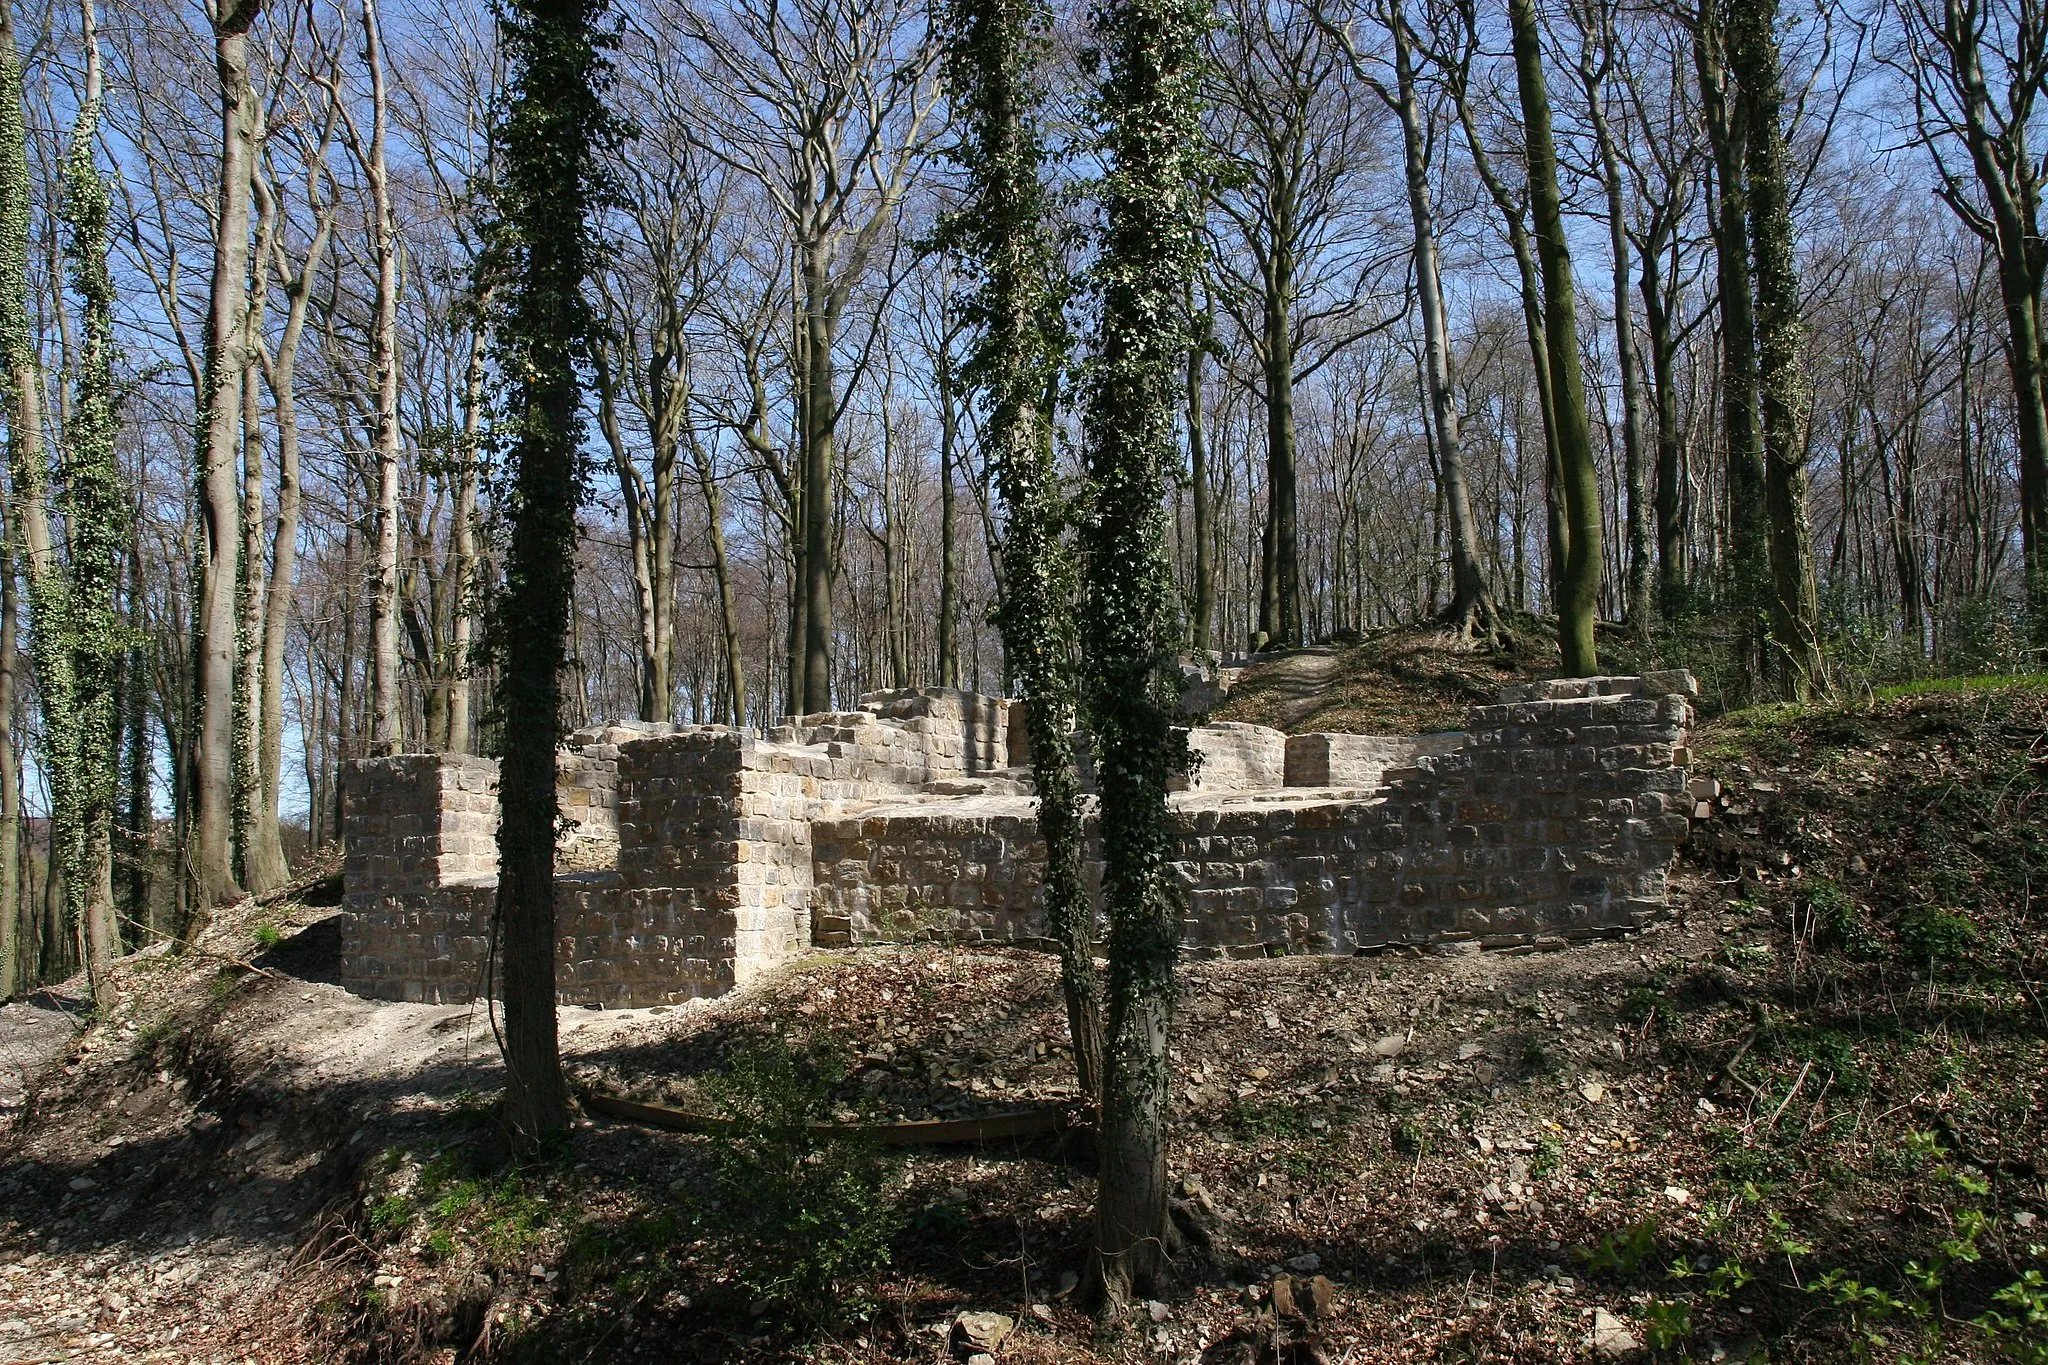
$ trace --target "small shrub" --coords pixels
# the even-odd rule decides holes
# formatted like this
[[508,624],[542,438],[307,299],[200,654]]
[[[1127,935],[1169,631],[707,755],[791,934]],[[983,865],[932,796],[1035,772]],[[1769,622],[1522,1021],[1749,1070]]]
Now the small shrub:
[[1966,958],[1980,937],[1976,926],[1963,916],[1952,911],[1922,905],[1909,911],[1901,918],[1899,929],[1901,940],[1917,959],[1935,967],[1951,965]]
[[1816,879],[1808,885],[1807,911],[1817,945],[1825,949],[1856,955],[1866,952],[1871,944],[1870,930],[1859,906],[1841,887],[1825,879]]
[[266,921],[257,924],[253,930],[253,937],[258,947],[266,951],[277,948],[284,938],[282,930],[276,925]]
[[818,1326],[856,1316],[869,1308],[857,1285],[889,1262],[892,1245],[904,1221],[893,1199],[894,1171],[870,1145],[824,1139],[811,1128],[844,1070],[839,1058],[824,1052],[799,1057],[778,1041],[734,1053],[724,1074],[707,1079],[706,1093],[731,1126],[712,1146],[706,1194],[697,1211],[701,1224],[732,1258],[737,1283],[757,1303],[788,1322]]

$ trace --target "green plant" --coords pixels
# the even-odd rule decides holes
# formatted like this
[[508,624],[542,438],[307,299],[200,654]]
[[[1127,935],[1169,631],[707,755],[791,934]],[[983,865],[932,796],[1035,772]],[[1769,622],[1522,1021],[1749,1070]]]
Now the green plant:
[[378,1232],[390,1235],[402,1229],[411,1222],[413,1211],[411,1202],[403,1195],[391,1194],[373,1204],[369,1211],[370,1226]]
[[1557,1172],[1562,1165],[1563,1143],[1557,1135],[1546,1133],[1538,1139],[1535,1152],[1530,1161],[1530,1172],[1538,1179],[1545,1178]]
[[1930,906],[1919,906],[1905,912],[1899,923],[1900,939],[1917,959],[1934,967],[1948,966],[1964,959],[1980,939],[1979,931],[1971,921],[1956,912]]
[[753,1300],[787,1321],[817,1326],[856,1315],[868,1307],[857,1283],[889,1263],[893,1242],[904,1221],[891,1196],[895,1171],[868,1145],[824,1138],[811,1127],[843,1072],[842,1060],[826,1049],[799,1056],[779,1041],[737,1051],[723,1073],[707,1079],[704,1091],[729,1126],[713,1144],[704,1194],[695,1211],[700,1224],[731,1256],[736,1281]]
[[1645,1218],[1626,1227],[1603,1234],[1590,1248],[1584,1247],[1576,1249],[1575,1254],[1589,1273],[1606,1274],[1625,1279],[1633,1276],[1654,1251],[1657,1226],[1654,1218]]
[[1807,916],[1817,944],[1823,948],[1860,956],[1872,946],[1869,927],[1858,904],[1839,886],[1823,877],[1809,882],[1807,894]]
[[1683,1300],[1665,1300],[1652,1298],[1643,1306],[1642,1313],[1645,1342],[1653,1352],[1661,1353],[1677,1350],[1693,1336],[1692,1304]]
[[[2039,1269],[2029,1268],[2019,1279],[1993,1295],[1993,1302],[2000,1305],[1975,1320],[2003,1357],[2014,1365],[2048,1365],[2048,1280]],[[2032,1256],[2038,1260],[2048,1248],[2036,1246],[2029,1249]]]
[[282,930],[272,923],[265,921],[257,924],[252,931],[253,938],[258,947],[266,951],[277,948],[284,938]]

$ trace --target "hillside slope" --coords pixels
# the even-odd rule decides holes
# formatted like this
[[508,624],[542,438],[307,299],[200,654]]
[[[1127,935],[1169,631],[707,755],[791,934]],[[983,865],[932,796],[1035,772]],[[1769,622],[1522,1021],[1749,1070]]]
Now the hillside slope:
[[[61,1045],[0,1129],[0,1360],[941,1361],[962,1310],[1012,1319],[1000,1361],[1330,1361],[1662,1359],[2040,1361],[2048,1340],[2048,1198],[2048,959],[2033,891],[2048,860],[2048,689],[1990,684],[1879,698],[1863,708],[1757,709],[1701,726],[1697,767],[1726,785],[1684,853],[1671,920],[1639,935],[1555,953],[1398,955],[1189,963],[1178,1023],[1172,1163],[1190,1208],[1180,1287],[1128,1335],[1103,1337],[1063,1287],[1085,1253],[1093,1185],[1084,1142],[1047,1139],[887,1156],[817,1150],[778,1120],[811,1102],[825,1118],[955,1116],[1071,1099],[1057,984],[1043,955],[920,948],[817,954],[727,999],[672,1010],[564,1012],[564,1052],[579,1083],[739,1117],[727,1138],[590,1120],[555,1160],[520,1172],[502,1168],[486,1104],[499,1072],[483,1011],[360,1001],[335,986],[332,910],[289,906],[272,950],[253,910],[221,918],[193,954],[125,963],[126,1006],[74,1036],[38,1016]],[[795,1193],[816,1216],[801,1225],[771,1220]]]

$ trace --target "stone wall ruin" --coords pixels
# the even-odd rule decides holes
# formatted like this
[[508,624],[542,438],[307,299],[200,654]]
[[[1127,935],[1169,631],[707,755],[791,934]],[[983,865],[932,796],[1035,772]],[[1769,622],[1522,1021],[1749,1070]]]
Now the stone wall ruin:
[[[918,940],[1032,943],[1043,938],[1042,856],[1021,752],[1021,708],[999,699],[937,688],[868,694],[857,711],[798,717],[766,732],[709,725],[614,727],[575,734],[557,766],[567,827],[557,882],[557,984],[561,1003],[637,1007],[720,993],[808,949]],[[1172,874],[1185,899],[1184,941],[1190,951],[1227,954],[1363,952],[1394,944],[1455,944],[1524,950],[1630,929],[1663,909],[1666,872],[1687,829],[1685,733],[1693,718],[1693,679],[1676,672],[1522,684],[1469,711],[1465,731],[1429,736],[1293,735],[1241,724],[1194,726],[1188,740],[1199,761],[1170,799],[1181,834]],[[439,1002],[470,1001],[483,989],[495,880],[496,764],[456,754],[359,759],[347,770],[344,981],[366,996]]]

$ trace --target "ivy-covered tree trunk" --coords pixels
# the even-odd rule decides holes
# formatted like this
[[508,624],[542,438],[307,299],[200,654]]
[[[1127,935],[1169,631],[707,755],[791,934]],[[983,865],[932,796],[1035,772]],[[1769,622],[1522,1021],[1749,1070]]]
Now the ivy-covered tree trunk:
[[978,331],[965,373],[987,405],[982,432],[1007,521],[1001,556],[1005,590],[997,614],[1008,670],[1024,700],[1040,832],[1047,851],[1044,894],[1048,927],[1058,947],[1079,1086],[1092,1098],[1101,1088],[1102,990],[1094,964],[1095,912],[1081,875],[1084,818],[1071,738],[1076,699],[1074,606],[1077,585],[1055,455],[1051,396],[1071,345],[1061,310],[1069,292],[1042,179],[1041,80],[1037,67],[1051,18],[1039,0],[952,0],[946,11],[946,74],[964,128],[960,162],[969,179],[966,203],[947,225],[947,236],[980,283],[964,310]]
[[[116,449],[118,418],[113,376],[115,295],[107,260],[111,198],[94,159],[102,96],[93,0],[82,0],[86,70],[85,94],[63,168],[62,211],[69,282],[78,302],[81,337],[60,468],[68,589],[63,613],[50,623],[66,659],[70,696],[69,751],[50,754],[50,761],[71,767],[60,784],[52,773],[53,840],[65,882],[66,908],[96,1002],[106,1004],[108,966],[119,953],[112,884],[114,815],[119,795],[122,675],[128,641],[119,601],[132,512]],[[60,787],[69,810],[56,806]]]
[[0,915],[0,997],[29,984],[35,976],[34,934],[26,934],[19,882],[21,768],[13,734],[13,709],[16,672],[17,560],[32,575],[38,564],[31,550],[36,529],[47,554],[48,531],[41,501],[44,489],[40,376],[28,314],[30,195],[22,67],[14,37],[11,4],[0,3],[0,360],[5,360],[8,406],[10,488],[4,532],[7,542],[0,564],[0,694],[0,818]]
[[1731,0],[1730,45],[1743,115],[1752,255],[1757,296],[1759,405],[1763,432],[1771,589],[1771,630],[1787,696],[1802,701],[1825,682],[1819,635],[1819,605],[1808,504],[1808,467],[1803,427],[1809,396],[1802,358],[1802,325],[1782,118],[1782,79],[1775,31],[1777,0]]
[[587,352],[592,323],[583,290],[593,261],[590,222],[598,195],[597,158],[613,127],[601,98],[611,70],[596,28],[608,0],[501,0],[499,14],[509,82],[499,126],[500,222],[492,265],[497,269],[499,372],[506,377],[512,485],[509,545],[503,586],[491,624],[500,677],[498,707],[502,723],[500,861],[497,919],[509,1122],[523,1145],[532,1147],[566,1132],[569,1111],[557,1046],[554,946],[555,758],[562,732],[560,676],[567,664],[577,510],[585,493],[578,365]]
[[1568,677],[1596,674],[1595,628],[1602,563],[1602,526],[1598,474],[1593,455],[1576,321],[1571,257],[1564,228],[1546,78],[1542,66],[1540,27],[1532,0],[1508,0],[1513,52],[1526,138],[1531,225],[1541,266],[1545,326],[1567,543],[1557,601],[1563,670]]
[[1082,630],[1085,701],[1100,789],[1109,967],[1094,1269],[1107,1311],[1116,1314],[1163,1279],[1170,1236],[1165,1159],[1169,1094],[1168,1049],[1180,935],[1178,894],[1165,873],[1176,833],[1166,802],[1168,777],[1187,760],[1172,738],[1180,698],[1174,660],[1182,638],[1165,531],[1170,475],[1178,460],[1176,385],[1183,380],[1189,336],[1185,300],[1202,258],[1200,47],[1212,19],[1207,0],[1106,0],[1095,16],[1105,73],[1095,101],[1101,125],[1103,235],[1094,277],[1101,305],[1083,422],[1090,507],[1084,526]]

